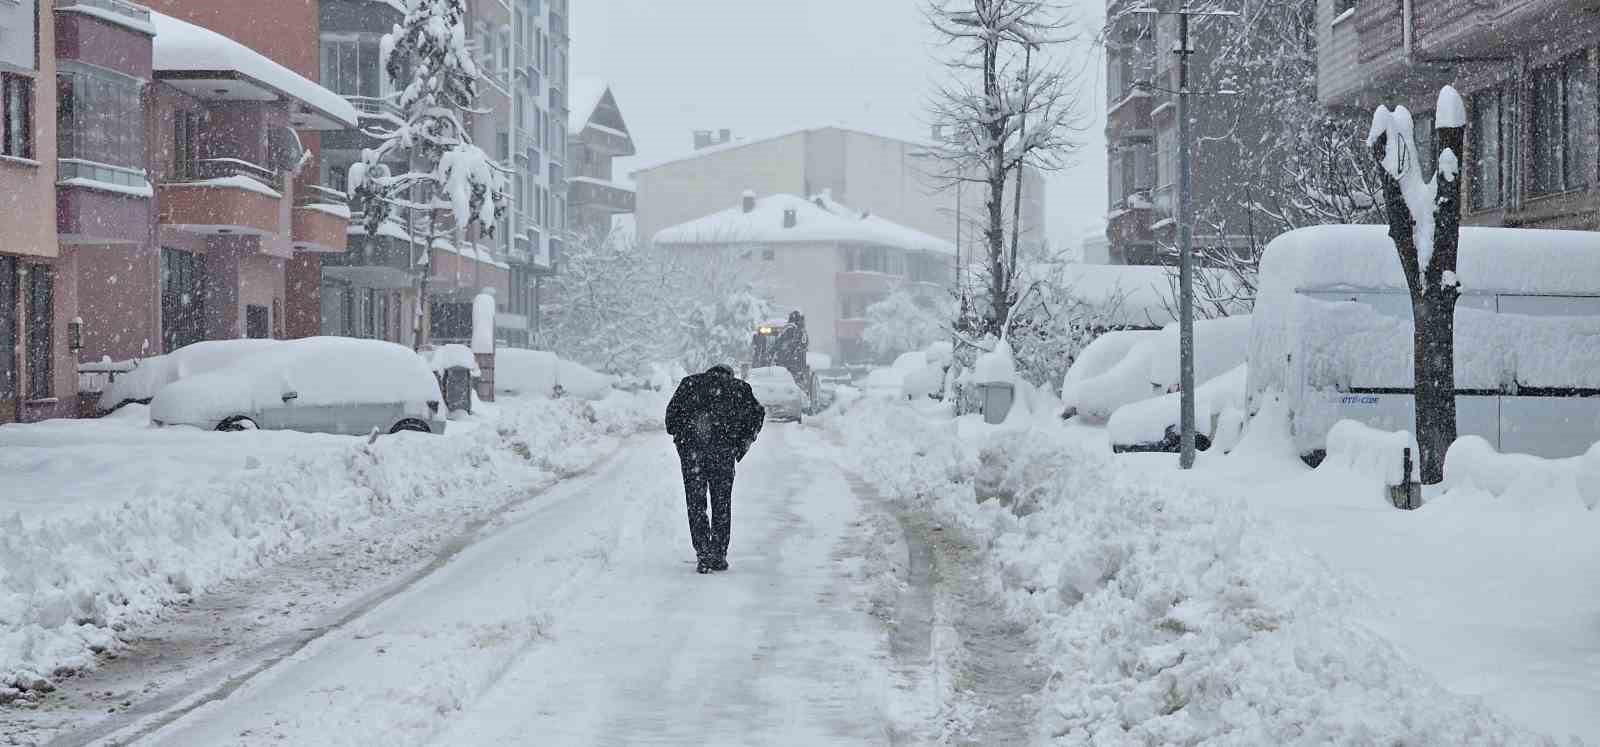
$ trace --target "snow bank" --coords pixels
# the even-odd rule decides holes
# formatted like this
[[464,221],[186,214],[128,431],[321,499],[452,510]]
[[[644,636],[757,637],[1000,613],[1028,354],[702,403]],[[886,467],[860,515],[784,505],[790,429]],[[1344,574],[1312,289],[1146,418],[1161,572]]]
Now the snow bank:
[[99,407],[108,410],[128,401],[148,401],[167,385],[191,376],[215,370],[230,365],[243,357],[269,349],[279,344],[276,340],[254,339],[239,339],[197,342],[165,355],[155,356],[138,361],[132,371],[120,375],[103,392]]
[[1344,420],[1336,423],[1327,436],[1327,453],[1325,463],[1339,466],[1360,474],[1380,479],[1384,485],[1401,485],[1404,481],[1404,449],[1410,449],[1412,456],[1412,478],[1420,481],[1420,463],[1418,446],[1410,433],[1405,431],[1383,431],[1352,420]]
[[1017,379],[1016,368],[1011,346],[1006,340],[1000,340],[991,351],[980,354],[976,359],[972,373],[973,381],[980,383],[1014,383]]
[[[1321,563],[1245,507],[1149,479],[1117,459],[1086,451],[1060,428],[1004,433],[980,442],[963,442],[950,421],[930,420],[896,403],[867,401],[825,423],[843,441],[842,459],[885,495],[912,501],[968,535],[975,546],[990,549],[988,573],[969,582],[988,585],[1006,599],[1006,615],[1037,638],[1040,655],[1052,671],[1037,732],[1071,744],[1491,744],[1540,742],[1472,699],[1446,691],[1358,617],[1358,595]],[[973,502],[981,452],[990,466],[992,486],[1016,499]]]
[[[131,420],[70,421],[0,428],[0,442],[9,473],[28,475],[27,483],[8,481],[0,490],[0,654],[0,702],[62,671],[94,666],[96,652],[115,649],[168,606],[224,580],[249,574],[321,541],[361,541],[381,544],[401,526],[425,516],[440,516],[441,526],[470,519],[525,494],[529,488],[582,470],[615,447],[617,437],[659,427],[663,398],[652,395],[615,395],[600,402],[527,400],[504,406],[485,425],[443,437],[400,435],[376,440],[264,432],[221,434],[150,429]],[[92,493],[80,494],[86,463],[118,475],[118,483],[96,483]]]
[[[1201,385],[1195,389],[1196,430],[1212,439],[1213,447],[1225,451],[1230,450],[1242,434],[1248,366],[1240,363],[1236,368]],[[1152,399],[1133,403],[1117,409],[1106,424],[1113,444],[1124,445],[1152,444],[1162,441],[1168,429],[1180,426],[1182,392],[1174,392]]]
[[471,350],[474,354],[491,354],[495,352],[494,341],[496,305],[493,289],[486,289],[475,296],[473,303]]
[[1569,504],[1579,500],[1578,474],[1587,462],[1593,462],[1588,456],[1568,459],[1546,459],[1523,454],[1506,454],[1498,452],[1483,438],[1476,436],[1463,436],[1455,441],[1446,453],[1444,472],[1444,486],[1447,491],[1460,490],[1482,491],[1496,497],[1512,495],[1537,498],[1542,502]]
[[513,395],[552,397],[556,386],[561,386],[563,395],[583,399],[600,399],[609,395],[617,381],[615,377],[596,372],[581,365],[558,357],[552,352],[507,348],[498,348],[496,352],[495,384],[498,391]]

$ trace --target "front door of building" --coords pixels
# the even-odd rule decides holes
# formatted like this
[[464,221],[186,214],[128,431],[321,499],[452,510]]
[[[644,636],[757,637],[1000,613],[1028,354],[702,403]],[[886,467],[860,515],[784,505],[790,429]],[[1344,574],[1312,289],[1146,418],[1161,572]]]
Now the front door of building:
[[270,335],[270,323],[268,307],[263,305],[246,305],[246,337],[253,339],[267,339]]
[[20,321],[18,311],[17,262],[11,257],[0,257],[0,423],[16,422],[20,404],[20,383],[18,373],[18,330]]
[[163,248],[161,279],[163,352],[170,352],[184,346],[204,339],[204,307],[202,291],[203,271],[202,258],[195,253]]

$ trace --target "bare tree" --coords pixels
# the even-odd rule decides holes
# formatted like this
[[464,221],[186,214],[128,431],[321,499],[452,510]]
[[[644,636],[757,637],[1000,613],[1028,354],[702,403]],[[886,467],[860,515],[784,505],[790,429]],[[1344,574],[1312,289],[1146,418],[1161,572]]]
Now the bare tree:
[[1437,166],[1433,178],[1425,181],[1414,141],[1413,119],[1403,105],[1391,111],[1381,106],[1375,111],[1367,140],[1383,173],[1383,191],[1390,235],[1396,247],[1410,293],[1414,320],[1414,382],[1417,443],[1423,483],[1434,484],[1442,481],[1445,454],[1456,437],[1454,362],[1454,311],[1460,292],[1456,271],[1461,207],[1459,169],[1465,155],[1463,147],[1466,118],[1464,103],[1453,87],[1446,86],[1439,94],[1436,110],[1437,143],[1433,161]]
[[[987,308],[979,309],[978,334],[1000,336],[1019,297],[1018,275],[1020,203],[1024,171],[1029,167],[1048,171],[1063,168],[1081,143],[1075,137],[1085,128],[1077,73],[1042,54],[1047,47],[1073,40],[1075,26],[1063,5],[1047,0],[927,0],[925,15],[949,52],[944,62],[952,75],[936,89],[930,107],[931,120],[950,137],[936,146],[937,173],[932,175],[947,188],[967,183],[983,185],[987,218],[982,225]],[[1009,178],[1016,178],[1010,247],[1006,245],[1005,187]]]

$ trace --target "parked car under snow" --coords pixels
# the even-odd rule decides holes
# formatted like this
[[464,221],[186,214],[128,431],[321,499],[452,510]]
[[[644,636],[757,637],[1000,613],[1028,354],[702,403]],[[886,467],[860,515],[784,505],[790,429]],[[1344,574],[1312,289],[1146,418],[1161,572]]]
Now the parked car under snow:
[[795,381],[793,376],[787,369],[780,367],[763,367],[750,370],[748,381],[756,398],[766,409],[768,419],[801,421],[808,404],[806,395]]
[[159,389],[151,402],[151,420],[158,425],[184,425],[222,431],[265,429],[356,435],[410,431],[443,434],[445,427],[438,382],[426,361],[406,347],[382,341],[332,337],[285,341],[264,348],[211,371],[184,378]]

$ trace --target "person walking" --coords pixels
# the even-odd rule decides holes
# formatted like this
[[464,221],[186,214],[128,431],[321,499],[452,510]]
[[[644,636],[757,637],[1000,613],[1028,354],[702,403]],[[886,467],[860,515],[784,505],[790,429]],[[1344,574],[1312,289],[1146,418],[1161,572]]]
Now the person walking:
[[[736,463],[742,459],[756,439],[764,423],[765,411],[747,383],[736,378],[731,367],[719,364],[702,373],[684,378],[669,403],[666,414],[666,428],[678,451],[684,484],[691,540],[698,559],[697,573],[726,570],[731,526],[731,503]],[[709,521],[707,514],[708,493],[710,506]]]

